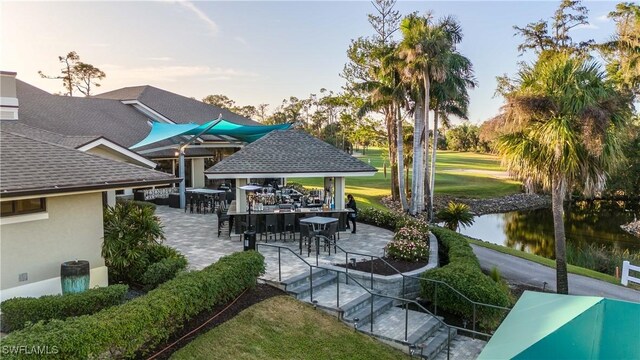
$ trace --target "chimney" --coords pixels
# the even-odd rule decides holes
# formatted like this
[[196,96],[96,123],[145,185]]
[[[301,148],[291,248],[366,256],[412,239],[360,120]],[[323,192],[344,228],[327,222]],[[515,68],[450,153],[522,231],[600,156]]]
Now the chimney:
[[16,88],[16,72],[0,71],[0,120],[18,120],[18,111],[19,107]]

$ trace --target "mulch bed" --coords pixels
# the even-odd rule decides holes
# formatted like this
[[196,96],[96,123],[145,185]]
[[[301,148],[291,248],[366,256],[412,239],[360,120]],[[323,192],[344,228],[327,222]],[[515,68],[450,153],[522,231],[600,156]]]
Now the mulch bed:
[[[175,352],[189,343],[200,335],[225,322],[231,319],[243,310],[253,305],[272,297],[285,294],[284,292],[274,287],[264,284],[259,284],[255,287],[248,290],[237,299],[235,303],[231,302],[217,306],[211,310],[202,312],[187,322],[181,330],[176,333],[166,342],[159,345],[150,351],[147,351],[147,355],[138,354],[137,359],[168,359]],[[217,317],[198,330],[182,339],[180,338],[191,332],[216,315]],[[228,305],[230,307],[225,309]]]
[[[373,261],[369,260],[356,262],[356,266],[354,267],[349,264],[349,269],[351,269],[370,273],[372,262],[373,264],[373,274],[382,275],[386,276],[391,275],[396,275],[397,273],[393,268],[389,267],[386,263],[379,259],[374,259]],[[403,273],[415,270],[423,267],[427,265],[428,261],[416,262],[399,261],[384,256],[384,260],[398,270]],[[345,267],[345,264],[335,264],[335,266],[341,267]]]

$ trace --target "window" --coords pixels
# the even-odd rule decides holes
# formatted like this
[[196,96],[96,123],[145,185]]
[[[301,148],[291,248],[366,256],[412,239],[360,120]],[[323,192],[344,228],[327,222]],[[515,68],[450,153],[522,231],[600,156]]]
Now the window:
[[28,199],[22,200],[6,201],[1,203],[1,216],[9,216],[42,212],[46,211],[46,203],[45,198],[38,198],[36,199]]

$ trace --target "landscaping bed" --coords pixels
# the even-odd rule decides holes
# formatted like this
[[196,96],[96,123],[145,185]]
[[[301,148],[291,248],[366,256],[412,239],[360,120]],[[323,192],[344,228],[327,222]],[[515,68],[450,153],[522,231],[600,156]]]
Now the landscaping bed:
[[141,354],[137,354],[136,358],[141,359],[168,359],[176,351],[188,344],[200,335],[231,319],[243,310],[272,297],[285,294],[284,292],[274,287],[264,284],[259,284],[255,288],[249,289],[237,298],[225,304],[221,304],[210,310],[204,311],[185,323],[183,329],[176,333],[164,343],[157,346],[145,356]]
[[[402,273],[413,271],[421,268],[427,265],[428,261],[411,262],[405,261],[401,261],[386,257],[385,256],[384,261],[380,259],[361,261],[356,262],[356,266],[354,267],[349,263],[349,269],[370,273],[372,270],[372,263],[373,265],[373,273],[377,275],[389,276],[399,274],[395,270],[387,265],[387,263],[389,264]],[[337,264],[334,266],[345,267],[345,264]]]

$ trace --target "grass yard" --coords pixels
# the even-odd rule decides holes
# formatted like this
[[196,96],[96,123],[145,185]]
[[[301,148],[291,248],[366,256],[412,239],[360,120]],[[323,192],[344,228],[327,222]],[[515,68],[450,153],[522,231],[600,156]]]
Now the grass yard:
[[243,311],[235,317],[195,339],[185,347],[173,354],[172,359],[214,359],[218,360],[255,359],[409,359],[408,355],[381,343],[345,325],[336,318],[288,296],[277,296],[259,303]]
[[[446,151],[439,151],[436,166],[436,177],[435,194],[462,197],[485,198],[508,195],[520,192],[521,183],[506,178],[498,158],[495,155]],[[390,194],[390,170],[387,165],[387,176],[384,175],[383,154],[386,150],[379,148],[369,148],[365,155],[358,157],[363,161],[369,163],[378,169],[378,173],[370,177],[355,177],[347,178],[346,183],[347,187],[346,192],[354,195],[359,206],[370,206],[381,208],[380,199]],[[323,179],[319,178],[289,178],[288,181],[300,183],[309,188],[321,188]]]

